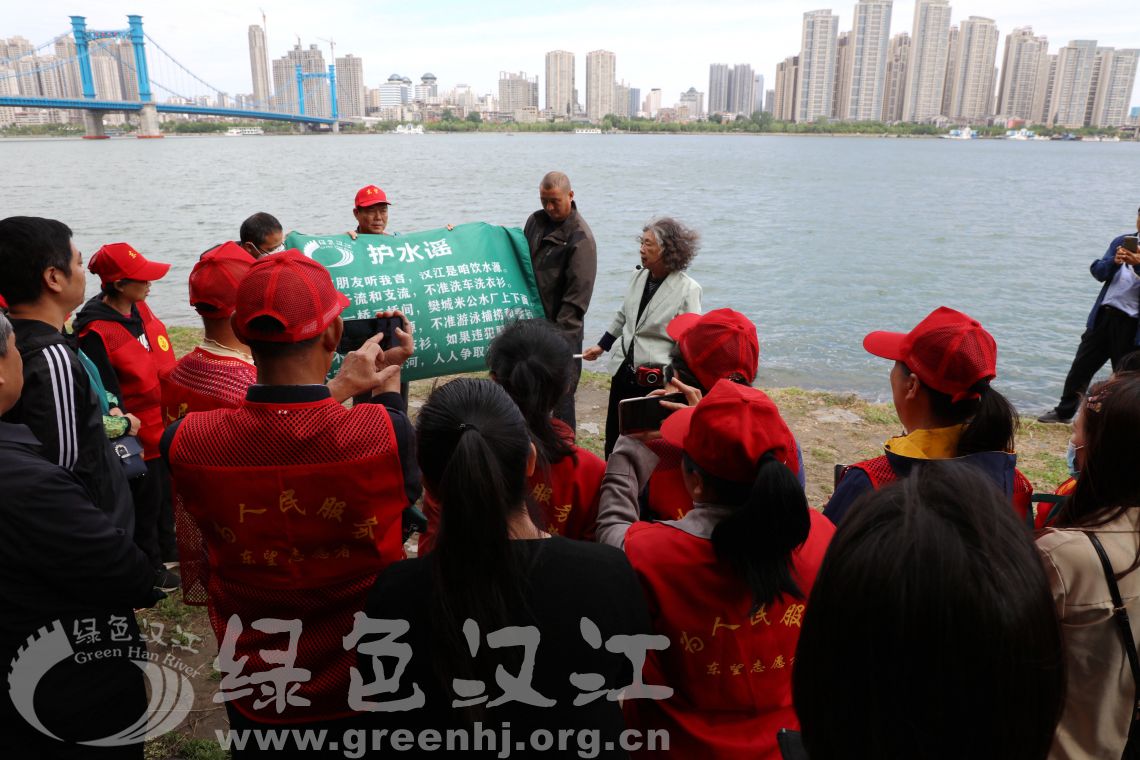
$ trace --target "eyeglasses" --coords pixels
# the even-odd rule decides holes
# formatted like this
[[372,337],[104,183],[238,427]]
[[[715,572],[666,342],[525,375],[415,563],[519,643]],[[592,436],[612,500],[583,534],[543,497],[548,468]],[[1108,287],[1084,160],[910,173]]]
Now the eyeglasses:
[[269,250],[263,250],[260,246],[255,246],[260,254],[264,255],[269,255],[279,253],[285,251],[285,246],[283,242],[273,248]]

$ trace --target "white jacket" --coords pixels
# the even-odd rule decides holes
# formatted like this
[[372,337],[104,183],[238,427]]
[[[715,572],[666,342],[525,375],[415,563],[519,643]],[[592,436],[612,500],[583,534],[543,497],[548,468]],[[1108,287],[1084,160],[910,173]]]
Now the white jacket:
[[645,363],[668,363],[674,342],[667,334],[666,327],[673,318],[682,313],[701,313],[701,288],[698,283],[683,272],[671,272],[658,288],[639,319],[637,314],[649,273],[648,269],[641,269],[633,277],[623,302],[608,332],[616,337],[609,366],[611,374],[616,374],[632,348],[634,366]]

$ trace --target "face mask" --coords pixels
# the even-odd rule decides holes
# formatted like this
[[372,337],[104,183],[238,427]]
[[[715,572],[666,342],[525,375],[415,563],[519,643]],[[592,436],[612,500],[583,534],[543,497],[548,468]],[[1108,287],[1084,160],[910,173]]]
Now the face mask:
[[1066,459],[1070,476],[1075,478],[1080,475],[1080,470],[1077,464],[1076,459],[1077,449],[1071,441],[1068,444],[1066,455]]

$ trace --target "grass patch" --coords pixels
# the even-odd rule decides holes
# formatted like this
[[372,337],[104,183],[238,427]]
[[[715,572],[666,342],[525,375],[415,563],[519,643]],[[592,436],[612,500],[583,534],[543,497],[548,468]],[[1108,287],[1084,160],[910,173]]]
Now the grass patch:
[[824,405],[829,406],[837,406],[847,408],[855,407],[863,403],[855,394],[844,394],[822,393],[820,397]]
[[194,327],[174,326],[168,328],[167,333],[170,338],[173,345],[176,356],[180,357],[188,353],[199,345],[203,337],[203,329]]
[[809,448],[809,454],[814,460],[826,463],[835,463],[838,453],[835,449],[829,447],[817,446],[813,446]]
[[899,422],[897,414],[892,406],[883,404],[868,404],[858,411],[863,419],[869,423],[879,425],[898,425]]
[[144,760],[228,760],[231,756],[229,751],[222,749],[216,741],[196,738],[175,732],[170,732],[146,743],[144,751]]

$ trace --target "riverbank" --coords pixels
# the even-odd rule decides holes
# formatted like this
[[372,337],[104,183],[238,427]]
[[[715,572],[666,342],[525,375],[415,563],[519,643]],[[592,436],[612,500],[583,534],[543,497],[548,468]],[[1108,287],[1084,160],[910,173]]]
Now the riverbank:
[[[775,401],[802,448],[806,474],[808,502],[820,509],[832,493],[834,466],[858,461],[881,453],[882,443],[902,429],[891,405],[866,402],[853,394],[838,394],[790,388],[764,389]],[[184,606],[177,591],[155,608],[137,614],[144,632],[161,624],[167,632],[176,630],[197,637],[194,654],[171,645],[150,644],[151,651],[164,658],[169,653],[202,675],[192,679],[196,697],[189,718],[179,729],[147,744],[146,760],[221,760],[229,756],[215,742],[214,731],[228,727],[224,707],[211,702],[221,676],[212,666],[218,650],[205,608]],[[1064,425],[1042,425],[1025,417],[1018,437],[1019,467],[1031,480],[1037,491],[1050,491],[1067,476],[1064,454],[1071,428]],[[578,445],[601,455],[609,384],[608,375],[586,371],[577,392]],[[175,326],[168,331],[179,357],[196,346],[202,336],[199,329]],[[414,417],[434,388],[449,377],[411,382],[409,412]],[[415,550],[415,538],[408,545],[409,554]]]

